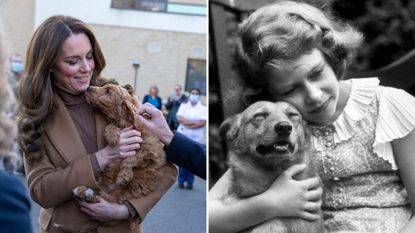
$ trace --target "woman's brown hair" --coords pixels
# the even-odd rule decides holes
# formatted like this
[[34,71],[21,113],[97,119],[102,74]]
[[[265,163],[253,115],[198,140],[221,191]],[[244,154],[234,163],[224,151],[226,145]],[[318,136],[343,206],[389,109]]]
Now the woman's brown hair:
[[41,158],[43,151],[43,137],[44,127],[55,108],[54,100],[53,81],[53,77],[51,70],[57,61],[62,49],[62,45],[69,36],[84,33],[89,39],[91,44],[95,67],[91,81],[91,85],[96,85],[99,81],[100,72],[105,68],[105,60],[100,47],[94,35],[85,23],[78,19],[72,17],[57,15],[47,19],[37,28],[32,37],[26,55],[25,70],[20,84],[19,91],[21,104],[20,106],[18,123],[19,129],[19,141],[26,158],[28,162],[32,162]]

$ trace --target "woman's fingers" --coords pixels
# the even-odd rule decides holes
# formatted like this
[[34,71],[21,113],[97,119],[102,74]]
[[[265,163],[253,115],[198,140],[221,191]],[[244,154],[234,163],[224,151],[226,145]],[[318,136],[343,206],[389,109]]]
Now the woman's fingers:
[[[129,128],[130,127],[123,129],[125,131],[121,131],[120,138],[120,139],[133,137],[137,136],[135,137],[141,137],[141,132],[134,129],[129,129],[127,128]],[[128,129],[128,130],[125,130],[127,129]]]
[[121,133],[134,129],[132,128],[135,126],[131,125],[121,130]]

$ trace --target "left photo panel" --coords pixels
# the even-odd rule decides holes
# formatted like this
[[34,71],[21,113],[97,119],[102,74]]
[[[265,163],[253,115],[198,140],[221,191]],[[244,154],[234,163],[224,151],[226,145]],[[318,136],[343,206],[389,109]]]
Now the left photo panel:
[[91,1],[73,0],[1,0],[0,8],[0,232],[38,233],[42,232],[81,232],[96,233],[105,232],[200,233],[207,232],[206,213],[206,154],[208,119],[207,101],[207,0],[95,0]]

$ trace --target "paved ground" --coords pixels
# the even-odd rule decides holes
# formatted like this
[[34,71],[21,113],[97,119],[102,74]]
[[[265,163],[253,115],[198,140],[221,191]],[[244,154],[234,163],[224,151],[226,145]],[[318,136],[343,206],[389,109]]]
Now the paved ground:
[[206,182],[196,176],[193,190],[181,189],[177,186],[177,183],[171,188],[163,198],[150,212],[145,219],[144,224],[144,232],[147,233],[206,233]]
[[[145,219],[144,226],[144,233],[163,233],[167,232],[172,233],[206,233],[206,182],[196,176],[193,190],[182,189],[178,188],[177,183],[174,185],[150,212]],[[32,202],[32,206],[31,215],[32,219],[33,233],[39,233],[39,226],[38,221],[40,208],[36,203]],[[21,177],[22,182],[26,183],[24,177]]]

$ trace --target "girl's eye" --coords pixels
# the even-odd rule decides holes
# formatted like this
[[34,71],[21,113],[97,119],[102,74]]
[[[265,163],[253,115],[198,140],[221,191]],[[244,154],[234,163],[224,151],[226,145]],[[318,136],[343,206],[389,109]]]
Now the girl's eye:
[[91,59],[93,59],[93,55],[91,54],[87,55],[86,58],[90,60]]
[[321,69],[315,72],[309,76],[309,80],[318,80],[320,78],[323,71],[323,68],[321,68]]
[[287,96],[293,93],[294,93],[295,89],[296,90],[295,86],[294,88],[288,89],[288,90],[283,92],[281,95],[282,96]]

